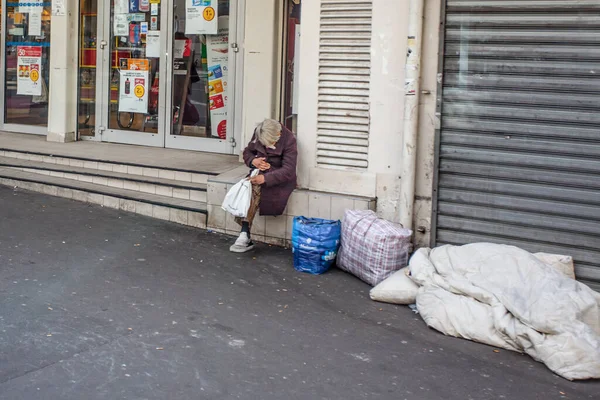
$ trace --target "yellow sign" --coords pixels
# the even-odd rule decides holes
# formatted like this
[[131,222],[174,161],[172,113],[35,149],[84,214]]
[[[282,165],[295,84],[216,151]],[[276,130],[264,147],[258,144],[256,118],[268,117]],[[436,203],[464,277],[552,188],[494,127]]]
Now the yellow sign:
[[136,85],[134,89],[134,93],[136,97],[141,99],[144,95],[145,93],[145,89],[143,85]]
[[212,96],[221,93],[225,92],[224,91],[223,83],[221,79],[217,79],[219,80],[209,81],[209,96]]
[[128,70],[148,71],[149,69],[149,61],[146,59],[127,59],[127,64]]
[[37,82],[39,79],[39,72],[36,70],[32,70],[30,74],[30,78],[33,82]]
[[206,7],[203,12],[203,16],[206,21],[212,21],[215,17],[215,13],[216,15],[214,8],[210,7]]

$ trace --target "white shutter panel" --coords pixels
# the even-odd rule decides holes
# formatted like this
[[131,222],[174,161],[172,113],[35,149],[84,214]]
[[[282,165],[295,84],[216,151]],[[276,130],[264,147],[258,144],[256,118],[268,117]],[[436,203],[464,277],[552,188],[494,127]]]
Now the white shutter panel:
[[317,145],[317,165],[322,166],[362,169],[366,169],[368,165],[369,123],[369,97],[371,48],[372,1],[356,0],[321,0],[319,63]]

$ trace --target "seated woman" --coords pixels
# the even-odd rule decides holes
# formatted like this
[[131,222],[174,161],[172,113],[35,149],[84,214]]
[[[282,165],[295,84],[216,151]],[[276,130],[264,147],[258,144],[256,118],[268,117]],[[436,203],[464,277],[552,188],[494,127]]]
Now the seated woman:
[[250,233],[253,221],[258,210],[262,216],[278,216],[283,214],[290,196],[296,187],[297,145],[294,134],[277,121],[270,119],[266,119],[258,125],[250,142],[243,153],[244,162],[253,170],[257,169],[261,172],[251,180],[253,190],[251,204],[246,218],[236,218],[236,222],[241,226],[241,233],[234,245],[230,247],[230,252],[242,253],[252,250],[254,246]]

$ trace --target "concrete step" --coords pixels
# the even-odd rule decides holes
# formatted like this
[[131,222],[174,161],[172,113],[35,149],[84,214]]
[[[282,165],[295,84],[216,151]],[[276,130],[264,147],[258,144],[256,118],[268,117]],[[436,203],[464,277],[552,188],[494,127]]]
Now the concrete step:
[[202,202],[207,203],[207,184],[188,182],[123,173],[104,170],[76,167],[68,165],[56,164],[6,157],[0,157],[0,167],[8,167],[34,173],[101,185],[175,198]]
[[23,171],[6,167],[0,167],[0,184],[24,189],[85,202],[161,219],[199,228],[205,229],[207,221],[207,208],[205,202],[179,199],[136,191],[59,177]]
[[[58,165],[89,169],[156,178],[180,181],[183,182],[207,184],[208,178],[219,174],[215,172],[205,172],[194,170],[187,170],[165,166],[156,167],[147,163],[143,164],[140,162],[110,161],[110,155],[106,154],[106,160],[100,161],[96,159],[77,156],[56,155],[43,153],[8,149],[0,149],[0,157],[29,161],[54,165]],[[131,160],[135,160],[134,152]]]

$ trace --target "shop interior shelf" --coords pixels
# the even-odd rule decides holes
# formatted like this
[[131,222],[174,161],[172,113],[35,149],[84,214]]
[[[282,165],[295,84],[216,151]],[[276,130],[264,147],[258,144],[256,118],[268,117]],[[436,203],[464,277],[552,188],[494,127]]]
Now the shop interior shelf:
[[145,46],[137,46],[133,47],[117,47],[113,50],[122,51],[141,51],[145,52],[146,50]]

